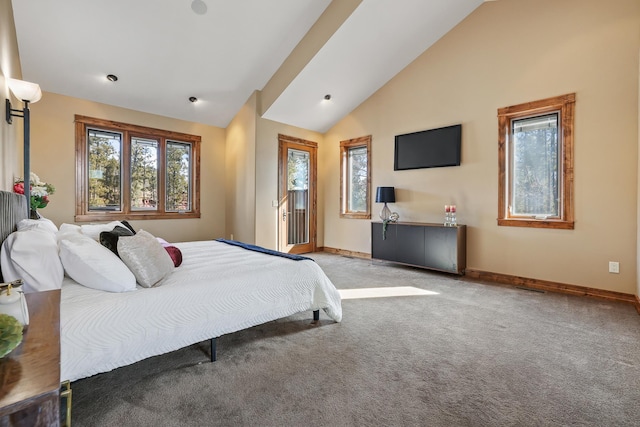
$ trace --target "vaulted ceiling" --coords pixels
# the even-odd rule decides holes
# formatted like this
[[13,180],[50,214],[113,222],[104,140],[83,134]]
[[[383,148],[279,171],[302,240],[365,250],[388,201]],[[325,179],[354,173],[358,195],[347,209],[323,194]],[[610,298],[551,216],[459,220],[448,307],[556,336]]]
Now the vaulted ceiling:
[[[56,2],[48,0],[12,0],[23,79],[38,83],[46,91],[184,120],[225,127],[255,90],[262,90],[261,114],[265,118],[323,133],[356,107],[479,6],[484,0],[127,0],[67,0]],[[118,76],[116,83],[106,79],[108,73]],[[190,102],[188,97],[196,97],[198,102]]]

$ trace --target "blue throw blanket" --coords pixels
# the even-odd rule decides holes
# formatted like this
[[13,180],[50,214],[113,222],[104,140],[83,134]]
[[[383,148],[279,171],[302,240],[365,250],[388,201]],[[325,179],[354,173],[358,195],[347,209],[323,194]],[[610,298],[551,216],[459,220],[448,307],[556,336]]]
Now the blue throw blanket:
[[221,239],[216,239],[216,241],[240,247],[245,249],[254,251],[270,255],[278,256],[286,258],[297,261],[304,260],[309,260],[314,261],[313,259],[304,256],[292,254],[285,253],[269,249],[255,245],[253,245],[233,240]]

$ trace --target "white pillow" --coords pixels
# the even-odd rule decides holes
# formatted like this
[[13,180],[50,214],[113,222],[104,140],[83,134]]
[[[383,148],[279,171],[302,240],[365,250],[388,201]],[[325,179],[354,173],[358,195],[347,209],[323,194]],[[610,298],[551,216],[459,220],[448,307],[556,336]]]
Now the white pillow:
[[23,288],[26,293],[33,292],[60,289],[64,276],[64,270],[58,254],[58,248],[54,234],[47,229],[37,228],[27,228],[10,234],[3,243],[0,258],[0,266],[2,270],[4,281],[11,281],[19,279],[25,280]]
[[58,243],[58,248],[60,245],[60,241],[64,239],[69,239],[75,236],[82,236],[82,232],[79,225],[71,224],[60,224],[60,228],[56,234],[56,240]]
[[46,218],[41,218],[36,220],[32,219],[24,219],[18,222],[17,226],[17,230],[20,231],[26,229],[32,229],[37,228],[49,231],[50,232],[55,233],[59,230],[54,223],[50,220]]
[[156,240],[154,236],[143,230],[139,230],[135,236],[121,236],[118,240],[117,247],[119,256],[135,276],[140,285],[148,288],[156,285],[170,273],[174,270],[174,264],[170,256],[161,244]]
[[59,230],[60,232],[65,231],[72,231],[76,233],[81,233],[81,228],[80,226],[75,224],[64,223],[60,226]]
[[84,235],[88,236],[94,240],[99,241],[99,237],[101,232],[106,231],[112,231],[116,226],[120,226],[125,227],[120,221],[112,221],[108,223],[94,224],[87,224],[80,226],[81,230]]
[[90,237],[80,234],[68,233],[59,240],[60,252],[60,258],[67,274],[78,283],[90,288],[111,292],[124,292],[136,290],[136,281],[134,276],[124,263],[112,252]]

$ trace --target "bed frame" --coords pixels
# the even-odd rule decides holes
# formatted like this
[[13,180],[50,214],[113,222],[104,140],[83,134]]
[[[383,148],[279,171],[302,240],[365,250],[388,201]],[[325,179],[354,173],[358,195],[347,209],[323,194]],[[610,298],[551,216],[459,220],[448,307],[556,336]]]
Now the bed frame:
[[[210,339],[210,347],[211,359],[210,357],[211,362],[215,362],[217,359],[216,351],[217,349],[217,337],[215,337]],[[313,319],[314,323],[319,321],[319,310],[314,310],[313,313]]]
[[[27,205],[25,196],[7,191],[0,191],[0,246],[10,233],[16,231],[18,222],[27,218]],[[212,363],[217,360],[217,337],[210,338],[211,355],[210,359]],[[319,309],[313,312],[313,322],[319,322]],[[0,282],[2,282],[2,275],[0,270]]]

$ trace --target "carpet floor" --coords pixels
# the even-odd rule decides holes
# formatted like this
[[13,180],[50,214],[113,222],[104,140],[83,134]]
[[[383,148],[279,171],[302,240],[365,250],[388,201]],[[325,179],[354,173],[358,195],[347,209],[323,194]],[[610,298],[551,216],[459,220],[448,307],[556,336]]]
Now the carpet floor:
[[[321,312],[320,323],[312,324],[312,313],[303,313],[218,338],[218,362],[209,363],[209,342],[205,342],[73,383],[72,426],[85,426],[640,426],[640,317],[632,305],[582,297],[530,291],[470,281],[457,276],[317,252],[312,255],[339,290],[358,289],[366,293],[343,301],[343,323],[334,323]],[[367,297],[365,288],[386,288],[425,291],[417,295]]]

